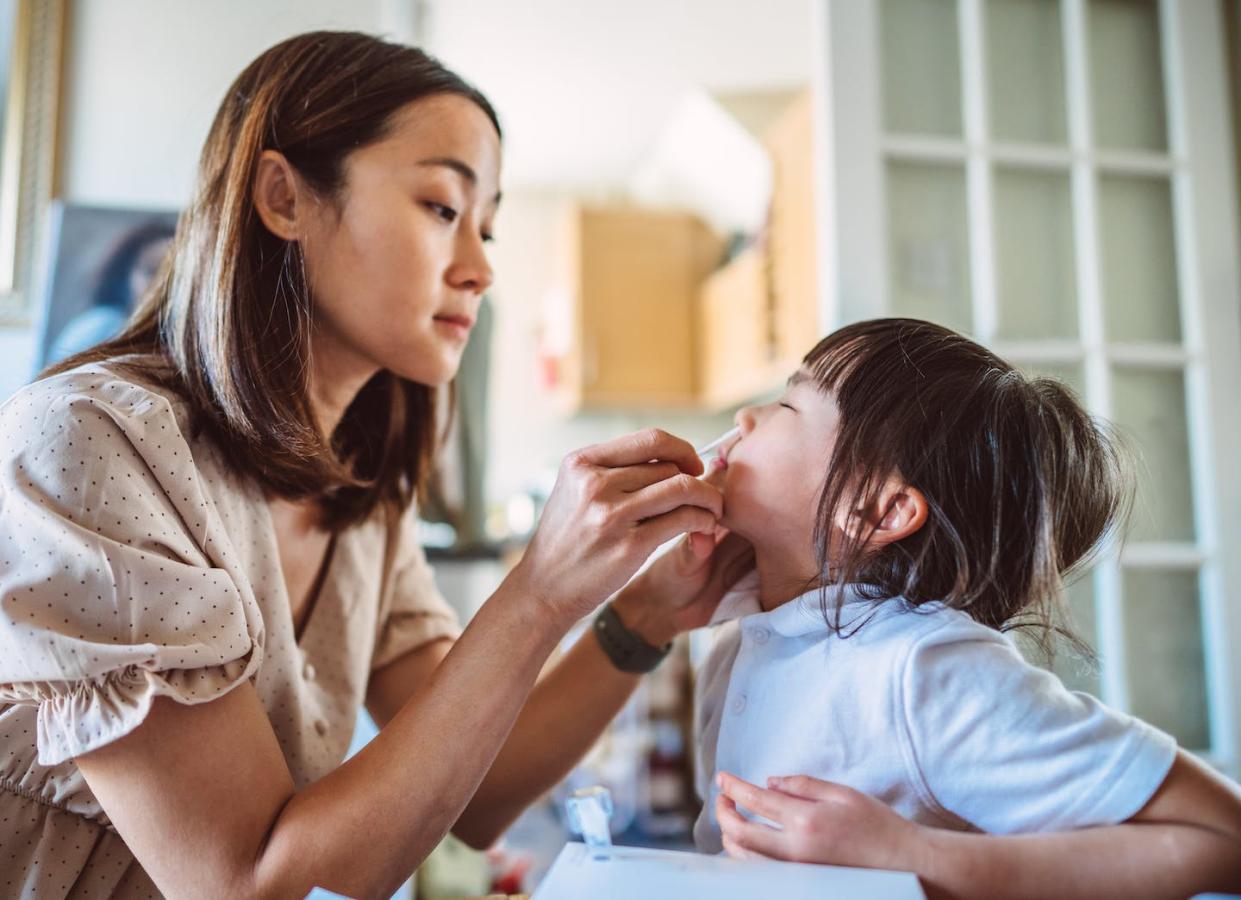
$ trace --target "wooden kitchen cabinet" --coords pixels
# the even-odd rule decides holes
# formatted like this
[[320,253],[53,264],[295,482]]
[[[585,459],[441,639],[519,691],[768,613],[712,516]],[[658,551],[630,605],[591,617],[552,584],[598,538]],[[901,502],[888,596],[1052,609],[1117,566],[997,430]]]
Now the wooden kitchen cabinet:
[[747,249],[709,277],[702,287],[699,299],[700,343],[699,404],[707,409],[718,410],[741,403],[769,389],[772,381],[773,343],[771,330],[769,256],[758,246]]
[[695,408],[698,404],[699,338],[696,311],[700,286],[724,256],[724,243],[695,216],[687,213],[633,207],[572,205],[564,210],[559,239],[560,261],[555,315],[565,316],[566,339],[550,361],[550,380],[566,410],[636,408]]
[[554,389],[563,411],[651,408],[723,410],[779,388],[820,337],[812,99],[809,89],[786,100],[760,136],[773,160],[773,192],[768,226],[757,241],[723,265],[725,241],[691,213],[620,205],[568,205],[559,224],[556,284],[544,312],[543,380]]
[[799,94],[774,124],[766,137],[765,143],[772,158],[774,181],[768,233],[768,250],[771,259],[772,331],[774,365],[790,375],[821,335],[817,255],[813,112],[812,92],[808,89]]
[[779,388],[821,336],[816,249],[816,227],[812,100],[809,89],[794,96],[761,135],[773,161],[773,189],[768,225],[764,237],[713,274],[704,285],[700,299],[700,404],[713,410],[736,406]]

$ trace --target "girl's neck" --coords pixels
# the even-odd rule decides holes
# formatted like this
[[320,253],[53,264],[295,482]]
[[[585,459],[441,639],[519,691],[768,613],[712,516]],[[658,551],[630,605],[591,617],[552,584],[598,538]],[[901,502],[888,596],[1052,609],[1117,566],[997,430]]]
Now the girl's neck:
[[763,611],[770,611],[800,596],[817,585],[816,566],[812,560],[807,560],[804,553],[791,552],[783,548],[760,545],[755,544],[755,564],[759,581],[759,603]]

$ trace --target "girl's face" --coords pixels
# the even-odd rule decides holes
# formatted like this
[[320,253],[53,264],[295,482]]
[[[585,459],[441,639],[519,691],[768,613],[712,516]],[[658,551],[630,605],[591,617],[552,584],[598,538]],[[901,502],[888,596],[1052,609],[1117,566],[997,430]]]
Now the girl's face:
[[725,500],[723,524],[759,547],[778,547],[787,555],[814,566],[813,533],[818,514],[817,505],[836,438],[839,416],[834,400],[820,391],[804,369],[793,375],[784,394],[773,403],[742,408],[735,417],[742,433],[723,455],[727,465],[723,489]]
[[315,305],[314,351],[317,365],[329,377],[364,381],[379,368],[429,386],[443,385],[455,376],[484,292],[493,281],[484,246],[490,237],[499,200],[500,144],[496,130],[484,112],[468,99],[454,95],[437,95],[415,101],[396,113],[386,137],[351,153],[345,161],[345,184],[338,202],[317,207],[302,245]]

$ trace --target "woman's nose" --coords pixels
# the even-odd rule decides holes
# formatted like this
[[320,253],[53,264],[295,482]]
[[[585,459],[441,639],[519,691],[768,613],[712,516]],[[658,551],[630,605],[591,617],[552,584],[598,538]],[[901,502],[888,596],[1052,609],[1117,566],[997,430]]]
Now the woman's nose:
[[753,430],[756,420],[756,408],[751,406],[746,406],[739,409],[734,417],[734,422],[740,429],[742,435],[747,434]]
[[453,286],[473,293],[480,294],[487,290],[493,282],[494,274],[486,255],[481,239],[472,241],[467,239],[452,267],[449,271],[449,279]]

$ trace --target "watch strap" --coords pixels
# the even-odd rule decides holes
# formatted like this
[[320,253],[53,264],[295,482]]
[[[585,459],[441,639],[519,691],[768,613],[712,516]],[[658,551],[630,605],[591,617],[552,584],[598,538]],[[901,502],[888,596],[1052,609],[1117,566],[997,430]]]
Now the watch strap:
[[611,661],[619,670],[630,673],[647,673],[655,669],[673,647],[671,642],[661,647],[654,647],[624,625],[612,604],[607,603],[593,621],[593,630],[600,645]]

